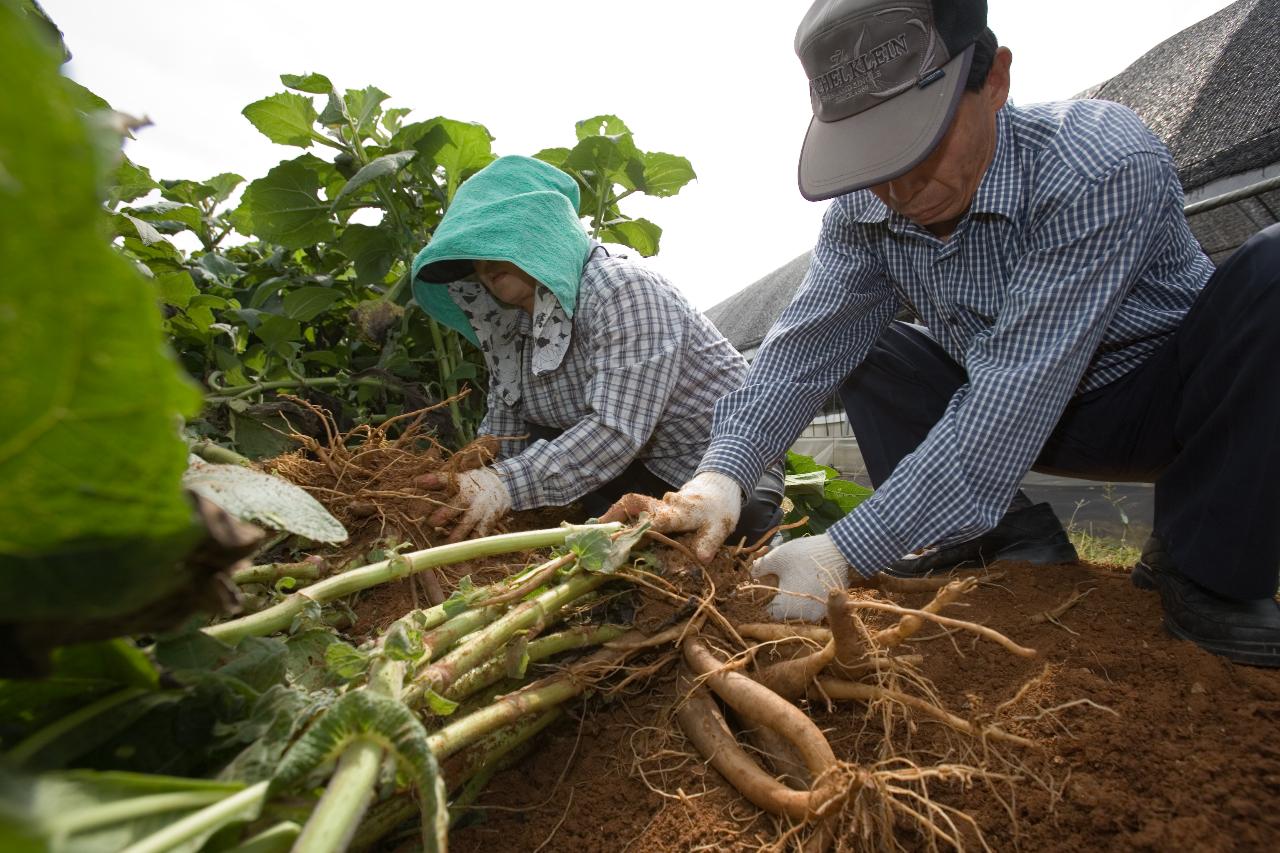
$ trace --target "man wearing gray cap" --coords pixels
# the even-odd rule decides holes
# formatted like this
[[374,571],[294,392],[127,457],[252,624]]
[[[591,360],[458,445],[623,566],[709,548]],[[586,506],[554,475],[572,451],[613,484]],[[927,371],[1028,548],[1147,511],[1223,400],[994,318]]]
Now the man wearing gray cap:
[[[1028,469],[1082,477],[1155,482],[1154,533],[1132,575],[1137,586],[1159,590],[1168,631],[1239,663],[1280,666],[1280,612],[1274,599],[1280,555],[1280,413],[1273,376],[1280,350],[1280,226],[1261,231],[1215,271],[1189,230],[1175,168],[1165,147],[1128,108],[1100,100],[1019,107],[1007,103],[1012,55],[986,27],[986,0],[818,0],[804,17],[795,39],[815,111],[800,155],[799,187],[808,200],[832,199],[804,284],[765,339],[743,387],[717,402],[712,442],[693,480],[661,501],[623,499],[606,518],[648,511],[661,531],[696,530],[699,555],[708,560],[733,525],[748,486],[789,447],[825,399],[839,391],[875,485],[876,493],[823,535],[791,540],[754,564],[755,577],[776,576],[779,593],[769,605],[775,618],[821,619],[826,590],[885,572],[918,576],[952,568],[961,562],[1017,558],[1046,564],[1074,559],[1074,552],[1047,505],[1032,506],[1017,488]],[[905,306],[923,325],[894,321]]]

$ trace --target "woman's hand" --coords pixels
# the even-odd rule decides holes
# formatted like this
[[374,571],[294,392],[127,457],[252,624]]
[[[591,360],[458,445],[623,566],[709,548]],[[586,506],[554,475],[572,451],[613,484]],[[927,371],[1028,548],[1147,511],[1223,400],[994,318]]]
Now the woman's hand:
[[[488,534],[497,522],[510,510],[512,502],[510,493],[500,477],[491,468],[483,467],[458,474],[455,481],[457,492],[453,499],[453,505],[439,508],[427,521],[434,526],[440,527],[461,514],[461,518],[456,522],[448,541],[453,543],[463,539],[473,532],[481,536]],[[437,488],[443,484],[440,476],[432,474],[418,478],[418,484],[425,488]]]

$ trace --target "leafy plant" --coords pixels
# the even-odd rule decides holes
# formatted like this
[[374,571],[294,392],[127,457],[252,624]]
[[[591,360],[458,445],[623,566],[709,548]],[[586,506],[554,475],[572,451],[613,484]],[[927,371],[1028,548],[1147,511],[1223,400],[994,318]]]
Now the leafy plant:
[[788,451],[786,457],[785,496],[790,505],[784,516],[784,523],[792,524],[808,517],[807,524],[788,530],[787,535],[792,538],[808,534],[820,534],[851,511],[873,492],[869,489],[840,478],[837,469],[816,463],[811,457]]
[[[470,344],[411,305],[407,277],[410,259],[429,239],[461,183],[495,158],[490,132],[482,125],[441,117],[409,122],[409,109],[383,107],[389,96],[377,87],[339,91],[325,75],[281,75],[286,90],[247,105],[242,114],[271,141],[305,151],[245,185],[237,205],[232,196],[245,179],[227,172],[205,181],[154,180],[145,169],[125,159],[118,168],[107,202],[121,250],[150,272],[166,315],[166,327],[188,371],[207,385],[212,409],[202,431],[223,434],[251,457],[274,455],[286,446],[279,433],[297,425],[297,413],[263,401],[277,390],[302,388],[347,421],[374,421],[457,394],[465,386],[484,388],[484,359]],[[597,236],[649,255],[656,253],[661,230],[648,220],[627,218],[618,205],[633,192],[672,196],[695,175],[684,157],[638,150],[627,127],[613,115],[580,121],[574,149],[547,149],[537,155],[565,169],[583,185],[582,211]],[[451,404],[449,420],[458,440],[470,438],[485,409],[481,394]],[[185,255],[168,238],[187,231],[201,247]],[[254,240],[232,246],[233,232]]]

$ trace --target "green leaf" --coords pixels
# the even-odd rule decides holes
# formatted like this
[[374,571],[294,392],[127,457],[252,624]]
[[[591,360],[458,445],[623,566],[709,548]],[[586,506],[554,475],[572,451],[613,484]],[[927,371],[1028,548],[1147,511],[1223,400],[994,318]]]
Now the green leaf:
[[349,115],[360,133],[365,134],[375,127],[380,111],[380,104],[390,96],[373,85],[361,90],[348,89],[345,94],[344,101]]
[[603,570],[610,555],[611,543],[608,532],[598,528],[591,528],[570,533],[565,542],[565,546],[577,556],[579,565],[587,571],[596,572]]
[[282,84],[291,89],[312,94],[327,95],[334,91],[333,85],[327,76],[315,72],[301,75],[283,74],[279,76]]
[[322,184],[310,161],[318,159],[308,156],[280,163],[263,178],[253,181],[245,190],[240,208],[248,218],[249,233],[274,242],[287,249],[307,248],[334,239],[335,228],[331,218],[329,205],[319,198],[318,193]]
[[360,169],[341,189],[333,203],[335,209],[347,198],[360,189],[373,182],[396,174],[418,155],[416,151],[401,151],[379,157]]
[[429,687],[424,690],[423,698],[426,702],[429,709],[432,713],[438,716],[449,716],[457,710],[459,703],[443,696]]
[[152,223],[167,222],[175,222],[194,231],[200,227],[202,220],[201,212],[194,207],[186,204],[166,200],[145,206],[126,210],[121,212]]
[[200,293],[188,273],[184,271],[157,276],[153,281],[160,299],[166,304],[182,309],[186,309],[191,299]]
[[561,168],[570,154],[570,149],[561,147],[543,149],[532,156],[558,168]]
[[383,641],[383,651],[389,659],[400,661],[414,661],[423,654],[423,642],[421,633],[407,624],[402,620],[397,620],[388,630]]
[[613,136],[630,135],[631,131],[620,118],[614,115],[604,114],[576,122],[575,127],[576,134],[579,141],[595,136]]
[[121,218],[125,220],[132,225],[136,232],[139,239],[146,246],[164,242],[164,238],[158,230],[149,222],[126,213],[120,213]]
[[484,126],[438,117],[415,128],[411,137],[417,139],[412,144],[424,161],[433,163],[444,169],[446,180],[446,200],[451,201],[458,185],[469,176],[496,159],[491,149],[492,137]]
[[614,223],[604,228],[600,233],[600,239],[606,242],[613,242],[628,246],[638,251],[642,256],[649,257],[658,253],[662,228],[646,219],[641,218]]
[[460,381],[477,378],[479,374],[479,368],[475,363],[469,362],[462,362],[446,377],[445,382]]
[[446,617],[451,618],[466,610],[476,598],[477,590],[468,574],[459,581],[453,593],[441,605]]
[[659,152],[648,152],[641,155],[644,165],[642,189],[646,194],[661,197],[674,196],[690,181],[696,178],[696,174],[687,158]]
[[370,664],[370,659],[369,655],[344,642],[339,641],[331,644],[325,649],[325,661],[329,670],[338,677],[349,681],[363,676],[367,671]]
[[133,163],[128,157],[121,155],[121,161],[109,181],[109,198],[113,204],[136,199],[159,187],[146,168]]
[[401,120],[412,111],[406,108],[395,108],[384,111],[381,121],[383,126],[387,133],[393,135],[399,131],[401,127]]
[[0,292],[0,417],[0,622],[118,615],[130,612],[171,593],[189,579],[173,565],[198,535],[179,481],[188,453],[174,426],[179,415],[195,415],[201,398],[166,348],[154,287],[102,237],[106,229],[98,197],[99,173],[90,135],[60,80],[57,57],[8,2],[0,5],[0,79],[21,81],[0,97],[0,265],[6,281]]
[[341,291],[329,287],[309,286],[288,292],[283,298],[283,310],[286,317],[305,323],[320,315],[342,297]]
[[312,101],[309,97],[288,92],[281,92],[250,104],[243,109],[242,114],[262,133],[275,143],[308,148],[314,141],[314,124],[318,117]]
[[395,237],[384,227],[353,224],[345,228],[337,244],[339,251],[352,261],[355,267],[357,284],[370,284],[381,283],[398,256],[398,246]]
[[245,271],[242,267],[228,259],[222,254],[215,252],[206,252],[197,260],[197,265],[216,279],[225,283],[229,283],[244,275]]

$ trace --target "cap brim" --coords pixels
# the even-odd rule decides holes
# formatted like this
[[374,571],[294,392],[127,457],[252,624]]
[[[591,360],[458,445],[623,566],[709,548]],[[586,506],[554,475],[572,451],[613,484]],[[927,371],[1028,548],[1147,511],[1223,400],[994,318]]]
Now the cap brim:
[[812,119],[801,152],[798,173],[800,193],[810,201],[823,200],[881,183],[903,174],[928,157],[945,133],[963,92],[974,50],[972,44],[943,67],[945,74],[941,79],[924,88],[913,87],[872,108],[838,121],[828,122]]

